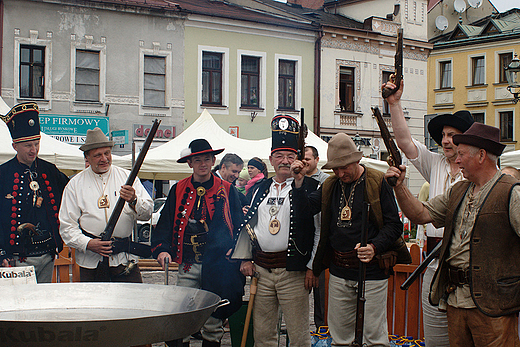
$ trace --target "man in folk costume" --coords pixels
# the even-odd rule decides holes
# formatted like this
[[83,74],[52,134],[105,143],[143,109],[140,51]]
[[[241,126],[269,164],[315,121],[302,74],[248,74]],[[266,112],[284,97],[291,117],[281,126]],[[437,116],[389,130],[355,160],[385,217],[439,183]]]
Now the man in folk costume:
[[475,122],[465,133],[453,135],[453,143],[458,146],[456,161],[467,180],[459,182],[442,195],[438,195],[423,203],[416,199],[402,183],[406,168],[390,168],[385,175],[399,177],[394,190],[401,209],[411,221],[418,224],[433,223],[435,227],[445,227],[439,259],[439,266],[434,275],[430,290],[430,303],[447,311],[449,342],[451,347],[492,346],[520,346],[518,334],[518,312],[520,308],[520,261],[518,255],[520,251],[520,187],[516,179],[501,172],[497,167],[497,160],[506,146],[500,143],[500,129]]
[[[399,218],[397,206],[392,190],[384,178],[384,174],[376,170],[361,165],[362,152],[358,151],[352,139],[344,133],[338,133],[328,142],[327,157],[328,161],[322,168],[333,170],[334,174],[327,178],[319,190],[302,198],[305,213],[314,214],[321,210],[321,235],[313,265],[314,274],[318,276],[328,267],[330,272],[328,306],[328,323],[334,345],[349,345],[354,341],[357,303],[357,291],[359,276],[359,261],[366,263],[365,306],[363,341],[369,346],[389,346],[387,327],[386,309],[389,267],[393,266],[392,262],[379,262],[379,258],[386,259],[391,254],[382,255],[391,249],[402,233],[403,225]],[[370,202],[370,209],[368,227],[368,245],[360,248],[362,226],[363,202]],[[295,178],[295,196],[300,196],[300,192],[305,188],[304,176],[306,169],[301,161],[294,161],[293,168],[303,168]]]
[[62,241],[59,234],[58,210],[60,206],[62,192],[68,181],[67,177],[57,169],[55,165],[39,158],[40,136],[39,111],[36,103],[22,103],[13,107],[5,116],[1,116],[2,120],[6,122],[12,137],[12,145],[16,152],[16,156],[0,166],[1,195],[0,212],[0,266],[5,267],[14,264],[14,266],[35,266],[37,283],[51,283],[52,277],[54,256],[62,249]]
[[[432,152],[423,144],[412,138],[401,104],[401,97],[404,90],[404,81],[401,81],[401,85],[397,86],[390,82],[386,83],[384,87],[400,89],[386,99],[389,105],[393,129],[398,146],[423,177],[430,184],[429,193],[430,198],[444,193],[454,185],[464,179],[461,171],[455,160],[457,156],[457,147],[453,142],[453,136],[465,132],[475,122],[469,111],[463,110],[458,111],[453,114],[441,114],[431,119],[428,125],[428,133],[442,149],[442,153]],[[425,343],[427,347],[449,347],[448,329],[446,312],[440,310],[430,304],[428,299],[430,286],[433,276],[438,266],[438,259],[434,259],[428,266],[423,276],[422,289],[422,306]],[[425,230],[427,252],[431,252],[442,239],[443,228],[436,228],[431,224],[427,224]]]
[[[310,346],[309,323],[309,290],[318,283],[311,270],[311,256],[314,240],[315,229],[313,216],[309,214],[303,215],[296,207],[297,197],[293,195],[293,179],[291,175],[291,164],[297,159],[299,124],[292,116],[276,115],[271,122],[272,134],[272,149],[269,159],[275,171],[275,176],[262,182],[253,198],[233,254],[233,259],[242,259],[241,270],[244,275],[252,276],[255,272],[259,273],[258,286],[253,309],[253,325],[255,344],[262,346],[277,346],[278,308],[282,309],[291,346]],[[311,178],[306,176],[305,180],[310,180],[309,185],[317,183]]]
[[[150,220],[153,206],[153,202],[138,178],[132,186],[126,184],[130,172],[112,164],[111,152],[113,145],[99,127],[88,131],[85,143],[80,147],[90,166],[73,177],[65,189],[59,215],[60,219],[60,232],[64,241],[68,246],[76,249],[76,261],[80,268],[80,278],[82,282],[104,281],[141,283],[142,279],[137,263],[138,257],[134,249],[137,245],[130,240],[135,220]],[[114,240],[102,241],[101,236],[120,196],[126,203],[113,231]],[[108,277],[100,275],[103,264],[104,258],[108,258]]]
[[[206,322],[202,330],[203,346],[208,347],[220,346],[220,342],[224,332],[223,321],[241,307],[244,290],[245,278],[239,271],[240,262],[232,262],[226,257],[233,245],[233,241],[238,233],[238,228],[243,219],[243,215],[238,192],[232,184],[212,174],[211,169],[215,162],[215,155],[221,153],[224,149],[213,150],[206,139],[196,139],[191,142],[188,148],[182,151],[178,163],[187,163],[194,170],[191,176],[180,181],[171,188],[157,225],[152,234],[152,254],[164,268],[166,263],[173,261],[179,264],[177,285],[207,290],[229,300],[231,304],[217,309]],[[189,345],[189,337],[184,342],[185,346]]]

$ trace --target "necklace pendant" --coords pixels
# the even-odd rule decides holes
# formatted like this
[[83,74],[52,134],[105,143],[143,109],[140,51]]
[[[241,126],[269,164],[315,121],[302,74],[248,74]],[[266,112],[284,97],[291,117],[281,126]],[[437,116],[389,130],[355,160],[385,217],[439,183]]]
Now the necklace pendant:
[[347,205],[341,210],[341,214],[340,219],[343,221],[350,221],[351,219],[352,212],[349,206]]
[[110,206],[110,202],[107,195],[102,195],[98,200],[98,208],[102,209],[105,208],[109,208]]
[[280,231],[281,225],[280,221],[278,219],[274,218],[274,219],[270,221],[269,226],[269,232],[273,235],[275,235]]
[[29,185],[30,189],[35,192],[39,189],[39,185],[37,181],[31,181]]
[[276,216],[279,210],[279,207],[274,205],[269,208],[269,213],[271,217],[275,216],[275,214]]

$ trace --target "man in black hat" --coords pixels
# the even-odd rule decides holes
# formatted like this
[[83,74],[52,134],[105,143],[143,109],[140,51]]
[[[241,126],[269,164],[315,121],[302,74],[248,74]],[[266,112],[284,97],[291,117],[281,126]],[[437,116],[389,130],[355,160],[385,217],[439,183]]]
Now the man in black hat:
[[[461,171],[455,160],[457,147],[453,142],[453,136],[464,132],[473,124],[474,120],[470,113],[464,110],[449,114],[442,114],[435,117],[428,123],[428,131],[437,144],[442,147],[443,154],[430,152],[425,145],[412,138],[403,113],[400,100],[403,92],[404,82],[402,81],[400,89],[385,100],[389,103],[394,134],[399,147],[410,161],[417,169],[426,181],[430,183],[429,197],[433,197],[444,193],[452,186],[463,179]],[[429,287],[434,273],[438,265],[437,258],[429,264],[423,278],[422,298],[424,334],[426,347],[449,347],[446,313],[430,305],[428,299]],[[426,227],[426,248],[429,253],[442,238],[444,228],[436,228],[429,223]],[[394,84],[387,82],[386,87],[395,88]]]
[[[251,203],[232,257],[236,259],[242,259],[241,272],[247,276],[252,276],[256,271],[259,275],[258,288],[254,302],[253,315],[254,339],[259,346],[277,346],[278,307],[282,309],[291,346],[310,346],[309,323],[309,290],[318,283],[312,272],[311,254],[313,246],[315,229],[313,215],[302,215],[294,206],[293,194],[294,180],[291,176],[291,165],[296,159],[299,124],[293,117],[285,115],[276,115],[271,122],[272,134],[272,149],[269,159],[275,171],[275,176],[262,181]],[[306,176],[305,180],[315,181],[311,178]],[[253,242],[254,248],[250,247]]]
[[500,142],[500,129],[475,122],[465,133],[453,135],[453,143],[458,146],[456,161],[467,180],[457,183],[444,194],[435,197],[424,203],[417,200],[402,183],[406,169],[404,165],[399,169],[392,167],[387,171],[386,177],[395,176],[400,177],[394,189],[400,206],[408,218],[416,224],[432,223],[437,227],[444,227],[444,232],[438,268],[434,275],[430,291],[430,302],[447,310],[449,341],[451,347],[484,346],[518,346],[520,342],[518,336],[518,312],[520,308],[520,283],[519,279],[520,265],[520,235],[520,187],[517,180],[497,169],[497,159],[505,148]]
[[[64,241],[68,246],[76,249],[76,262],[80,268],[80,281],[85,282],[122,282],[141,283],[142,279],[138,264],[138,256],[144,254],[135,250],[139,245],[131,242],[131,235],[135,219],[142,220],[149,220],[153,209],[153,201],[138,178],[133,185],[125,185],[130,172],[112,164],[112,153],[113,141],[109,140],[100,128],[88,129],[85,143],[80,147],[89,165],[86,169],[74,176],[64,190],[62,205],[60,209],[60,232]],[[101,240],[101,236],[116,205],[120,196],[125,202],[122,212],[113,230],[113,240],[105,241]]]
[[63,190],[68,181],[67,177],[52,164],[38,157],[40,138],[39,111],[36,103],[23,103],[15,106],[5,116],[1,116],[6,123],[10,131],[16,156],[0,166],[0,193],[2,197],[0,205],[0,260],[1,266],[5,267],[11,264],[15,266],[34,265],[38,283],[50,283],[52,279],[53,263],[54,256],[63,248],[59,232],[58,211]]
[[[222,322],[241,306],[245,280],[239,269],[240,263],[230,261],[226,258],[238,233],[239,227],[243,219],[243,215],[238,192],[231,183],[212,174],[211,169],[215,162],[215,155],[221,153],[224,149],[213,150],[209,143],[204,138],[191,141],[190,146],[181,152],[181,157],[177,162],[186,163],[194,170],[192,175],[180,181],[171,188],[157,225],[152,234],[152,249],[153,255],[164,269],[166,263],[175,262],[179,264],[177,285],[211,291],[223,298],[230,300],[231,304],[218,309],[206,322],[202,330],[203,346],[208,347],[220,346],[220,342],[224,332]],[[184,346],[189,345],[189,339],[185,339]]]

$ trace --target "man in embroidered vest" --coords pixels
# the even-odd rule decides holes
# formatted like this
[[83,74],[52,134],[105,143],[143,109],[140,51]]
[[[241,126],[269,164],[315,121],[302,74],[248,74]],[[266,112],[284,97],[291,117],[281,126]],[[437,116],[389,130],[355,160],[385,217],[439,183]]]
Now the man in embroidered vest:
[[[474,121],[470,113],[465,110],[458,111],[453,114],[441,114],[431,119],[427,126],[429,134],[442,149],[442,153],[432,152],[422,143],[412,138],[401,105],[401,98],[404,88],[403,80],[399,90],[386,99],[389,105],[393,129],[398,146],[423,177],[430,184],[429,193],[430,198],[444,193],[456,183],[463,179],[459,166],[455,163],[457,146],[452,142],[453,135],[460,134],[469,129]],[[438,259],[434,259],[429,265],[424,273],[422,285],[422,305],[425,342],[427,347],[449,347],[447,320],[446,314],[430,304],[428,298],[431,281],[438,266]],[[425,231],[427,252],[431,251],[442,238],[444,228],[436,228],[431,224],[427,224]],[[382,87],[397,88],[393,83],[389,82]]]
[[517,180],[497,170],[497,159],[506,146],[500,143],[500,129],[475,122],[466,132],[452,136],[454,144],[458,145],[456,161],[467,181],[459,182],[444,194],[435,197],[424,203],[414,198],[402,183],[406,167],[390,168],[385,175],[400,177],[394,189],[399,203],[405,215],[418,224],[431,222],[437,227],[444,227],[444,232],[438,267],[433,279],[430,291],[430,303],[447,310],[449,341],[451,347],[486,346],[519,346],[517,313],[520,309],[520,258],[516,255],[520,254],[520,188]]
[[58,211],[63,190],[68,181],[67,177],[57,169],[55,165],[39,158],[40,136],[39,113],[37,104],[30,102],[16,105],[6,113],[3,109],[1,119],[6,122],[12,137],[12,146],[16,152],[16,156],[0,166],[1,195],[0,210],[0,266],[35,266],[37,283],[51,283],[52,277],[54,256],[62,249],[62,242],[59,232]]
[[[227,256],[238,233],[238,228],[243,219],[243,215],[238,192],[232,184],[212,174],[211,169],[215,162],[215,155],[221,153],[224,149],[213,150],[209,143],[204,138],[191,141],[189,148],[182,150],[178,163],[186,163],[194,170],[191,176],[180,181],[171,188],[157,225],[152,234],[152,254],[164,268],[166,263],[173,261],[179,264],[177,285],[181,286],[207,290],[229,300],[231,304],[220,308],[207,320],[202,330],[203,347],[218,347],[224,332],[223,321],[241,307],[244,290],[245,278],[240,272],[240,263],[228,260]],[[184,346],[189,345],[189,337],[184,340]]]
[[[292,193],[294,180],[291,176],[290,166],[296,159],[299,124],[292,116],[278,115],[272,119],[272,147],[269,159],[275,171],[275,176],[262,182],[254,196],[246,216],[246,225],[242,228],[232,258],[242,259],[241,272],[247,276],[252,276],[256,271],[259,275],[257,291],[253,309],[253,325],[255,345],[277,347],[277,337],[278,311],[280,306],[283,313],[291,346],[306,347],[310,346],[309,324],[309,292],[312,287],[317,285],[317,280],[312,274],[310,263],[315,231],[312,214],[303,215],[295,208],[296,200]],[[312,178],[306,177],[305,179],[316,183]]]
[[[328,142],[327,161],[323,168],[333,170],[334,174],[327,178],[319,190],[300,199],[300,193],[306,185],[301,175],[305,173],[305,167],[295,178],[295,197],[304,204],[306,213],[313,214],[321,210],[321,234],[313,265],[314,274],[318,276],[328,267],[330,272],[328,307],[328,323],[333,342],[337,345],[348,345],[354,342],[357,300],[357,291],[360,261],[367,264],[366,271],[365,312],[363,342],[370,346],[389,346],[386,313],[388,278],[388,270],[381,267],[376,256],[381,256],[391,248],[402,233],[403,227],[392,190],[384,178],[384,174],[361,165],[362,152],[358,151],[352,139],[344,133],[338,133]],[[370,217],[368,225],[368,243],[366,247],[360,247],[362,223],[362,208],[364,200],[370,204]],[[294,161],[293,168],[302,167],[302,162]]]
[[[112,164],[111,152],[113,145],[99,127],[87,132],[86,142],[80,147],[89,164],[87,168],[73,177],[65,189],[59,215],[60,219],[60,232],[64,241],[68,246],[76,249],[76,261],[80,268],[80,281],[85,282],[104,281],[141,283],[142,279],[137,262],[139,253],[133,250],[140,245],[134,243],[130,240],[135,218],[146,221],[150,218],[153,206],[153,202],[138,178],[132,186],[126,184],[130,172]],[[114,241],[102,241],[100,235],[104,231],[111,214],[117,203],[119,196],[126,201],[122,212],[115,226],[113,234]],[[108,270],[103,263],[104,258],[108,258]]]

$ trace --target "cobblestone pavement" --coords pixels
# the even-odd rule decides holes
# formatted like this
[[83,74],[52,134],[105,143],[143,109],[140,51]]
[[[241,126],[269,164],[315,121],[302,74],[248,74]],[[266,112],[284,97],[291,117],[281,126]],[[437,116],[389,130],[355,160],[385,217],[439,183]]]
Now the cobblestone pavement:
[[[142,271],[143,282],[151,284],[164,284],[165,275],[163,271]],[[222,347],[232,347],[229,324],[226,324],[225,328],[225,332],[221,342]],[[313,316],[313,304],[312,295],[309,295],[310,313],[310,324],[309,330],[315,330]],[[283,332],[285,331],[285,325],[282,319],[282,325],[281,327],[282,333],[280,334],[279,347],[286,346],[286,336]],[[202,341],[192,337],[190,341],[190,347],[202,347]],[[170,271],[169,276],[169,284],[173,286],[176,282],[176,271]],[[250,280],[248,277],[245,289],[244,301],[249,299],[249,293]],[[165,347],[166,343],[154,343],[151,347]],[[235,347],[241,347],[239,346],[232,346]]]

